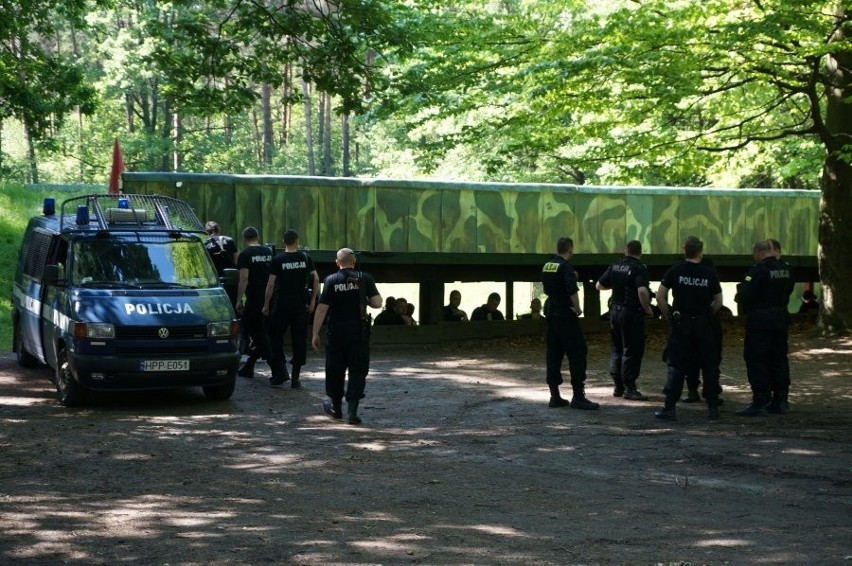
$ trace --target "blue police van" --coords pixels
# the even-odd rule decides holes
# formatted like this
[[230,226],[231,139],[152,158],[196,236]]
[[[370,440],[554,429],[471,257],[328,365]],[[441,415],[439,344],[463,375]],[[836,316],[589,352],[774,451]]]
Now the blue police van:
[[42,362],[52,368],[60,404],[73,407],[84,402],[89,391],[140,390],[200,385],[208,399],[225,400],[233,394],[239,359],[239,323],[223,285],[237,285],[238,271],[229,269],[221,281],[204,246],[204,231],[201,223],[188,203],[165,196],[108,194],[71,198],[62,203],[58,215],[53,199],[46,199],[42,216],[31,218],[22,242],[13,289],[12,321],[15,351],[19,365],[30,368]]

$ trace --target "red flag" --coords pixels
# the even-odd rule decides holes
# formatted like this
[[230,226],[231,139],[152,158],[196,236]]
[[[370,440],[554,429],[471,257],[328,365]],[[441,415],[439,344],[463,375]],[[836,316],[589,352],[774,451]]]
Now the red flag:
[[119,184],[120,176],[124,169],[125,168],[118,139],[115,138],[113,153],[112,165],[109,184],[109,194],[119,194]]

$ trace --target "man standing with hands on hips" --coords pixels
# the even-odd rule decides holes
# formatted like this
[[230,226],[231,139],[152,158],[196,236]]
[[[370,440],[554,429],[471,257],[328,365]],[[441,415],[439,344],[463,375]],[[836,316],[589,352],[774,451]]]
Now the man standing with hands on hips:
[[612,289],[612,299],[610,311],[611,342],[611,355],[609,371],[615,385],[613,393],[613,397],[622,397],[629,400],[648,400],[637,388],[637,382],[645,349],[645,316],[652,316],[647,268],[640,261],[642,250],[641,243],[635,239],[626,244],[623,258],[617,263],[610,266],[596,284],[597,291]]
[[[382,307],[383,300],[371,275],[355,268],[355,252],[348,248],[342,248],[337,252],[336,261],[339,271],[325,278],[315,315],[312,334],[312,347],[318,351],[321,344],[319,332],[328,317],[326,356],[326,393],[330,399],[323,402],[323,410],[334,419],[342,419],[342,400],[345,395],[348,405],[347,422],[360,425],[361,421],[357,414],[359,402],[364,396],[366,379],[369,369],[369,339],[370,329],[366,311],[367,306],[377,309]],[[348,384],[345,378],[348,369]]]

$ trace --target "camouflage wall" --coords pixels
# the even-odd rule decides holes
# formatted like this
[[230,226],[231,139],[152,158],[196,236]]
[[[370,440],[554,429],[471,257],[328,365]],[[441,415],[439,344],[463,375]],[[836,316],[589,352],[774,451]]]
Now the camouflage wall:
[[786,256],[811,257],[816,256],[819,197],[818,191],[766,190],[725,190],[673,188],[625,188],[532,184],[490,184],[389,180],[336,179],[315,177],[129,173],[123,176],[124,193],[164,194],[189,201],[203,220],[218,220],[225,234],[237,237],[244,226],[255,225],[261,232],[263,241],[279,243],[285,228],[297,228],[303,245],[313,250],[335,250],[343,246],[378,252],[473,254],[542,254],[552,252],[557,237],[572,236],[579,254],[618,254],[628,239],[640,239],[645,255],[678,255],[686,235],[697,235],[705,241],[705,251],[715,258],[749,255],[753,241],[771,236],[781,240]]

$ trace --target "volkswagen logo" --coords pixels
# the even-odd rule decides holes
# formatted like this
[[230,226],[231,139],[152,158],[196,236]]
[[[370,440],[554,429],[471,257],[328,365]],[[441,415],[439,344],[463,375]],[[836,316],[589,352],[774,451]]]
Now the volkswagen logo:
[[169,330],[165,327],[163,327],[158,330],[158,334],[161,339],[163,339],[168,338],[169,334]]

